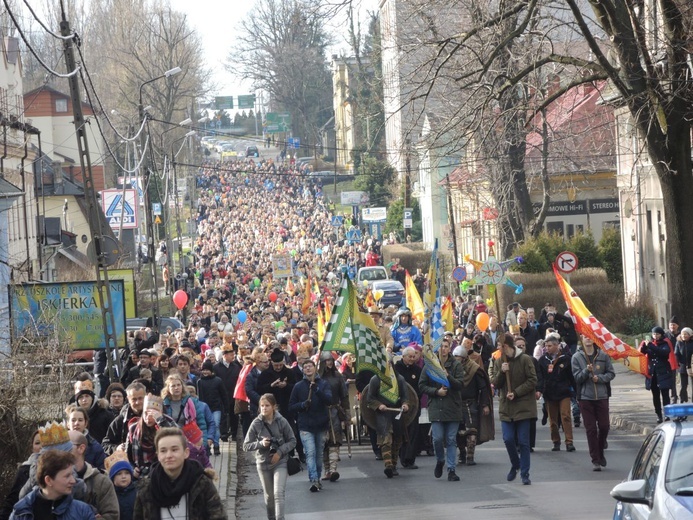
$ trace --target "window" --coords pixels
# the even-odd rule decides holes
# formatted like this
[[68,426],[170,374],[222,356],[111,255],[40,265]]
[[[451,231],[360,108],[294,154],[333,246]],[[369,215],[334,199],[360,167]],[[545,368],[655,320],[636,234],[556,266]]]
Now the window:
[[547,222],[546,225],[547,230],[549,234],[557,233],[560,237],[564,235],[564,225],[562,221],[558,221],[560,222]]
[[55,104],[55,109],[57,113],[67,112],[67,99],[56,99]]

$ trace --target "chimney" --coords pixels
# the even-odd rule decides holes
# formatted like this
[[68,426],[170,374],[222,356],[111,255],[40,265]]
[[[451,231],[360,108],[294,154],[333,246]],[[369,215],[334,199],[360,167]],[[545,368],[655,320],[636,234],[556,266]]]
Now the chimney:
[[53,181],[54,191],[58,186],[62,186],[63,182],[62,169],[62,163],[59,161],[53,161],[51,162],[53,177]]

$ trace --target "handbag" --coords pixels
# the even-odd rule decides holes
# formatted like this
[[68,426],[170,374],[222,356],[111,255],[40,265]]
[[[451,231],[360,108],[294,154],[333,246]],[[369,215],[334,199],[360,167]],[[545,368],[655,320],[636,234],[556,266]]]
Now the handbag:
[[289,476],[294,475],[302,471],[302,465],[298,457],[289,456],[287,460],[287,471]]

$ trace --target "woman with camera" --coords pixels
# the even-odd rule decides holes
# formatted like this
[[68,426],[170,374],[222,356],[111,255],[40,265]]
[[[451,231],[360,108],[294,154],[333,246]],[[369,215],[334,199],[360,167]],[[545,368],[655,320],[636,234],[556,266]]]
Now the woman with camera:
[[273,394],[267,393],[260,397],[259,406],[259,415],[252,422],[244,441],[244,451],[256,451],[256,461],[258,473],[263,487],[268,519],[273,520],[284,520],[284,511],[285,487],[288,474],[287,469],[287,461],[289,452],[296,446],[296,440],[289,422],[276,410],[277,406],[276,400]]

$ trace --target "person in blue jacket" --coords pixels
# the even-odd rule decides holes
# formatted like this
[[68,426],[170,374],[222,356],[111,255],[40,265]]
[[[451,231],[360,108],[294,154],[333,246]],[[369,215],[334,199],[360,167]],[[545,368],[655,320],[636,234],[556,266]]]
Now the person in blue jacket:
[[109,477],[113,484],[118,500],[120,515],[120,520],[132,520],[137,492],[137,484],[133,476],[133,467],[127,460],[122,460],[113,464],[109,469]]
[[297,415],[297,426],[304,449],[309,478],[311,483],[310,492],[318,492],[321,488],[320,477],[322,473],[322,456],[326,439],[326,435],[329,425],[329,405],[331,404],[332,396],[330,385],[317,375],[315,361],[307,360],[303,365],[303,372],[304,378],[295,385],[292,391],[289,404],[289,413]]
[[208,426],[205,416],[203,407],[198,399],[190,396],[182,378],[179,374],[175,373],[169,375],[165,382],[164,388],[161,395],[164,399],[164,414],[174,419],[180,428],[184,428],[186,424],[195,421],[203,434],[203,444],[206,445],[209,438]]
[[95,514],[91,506],[73,498],[72,491],[77,482],[74,469],[75,458],[72,453],[56,450],[48,450],[39,457],[36,475],[38,485],[15,505],[10,520],[38,520],[48,518],[55,520],[95,520]]
[[394,341],[393,352],[396,353],[408,346],[413,342],[419,345],[423,345],[423,339],[421,331],[417,327],[412,324],[412,314],[410,309],[404,307],[398,311],[395,316],[393,325],[391,329],[391,333]]

